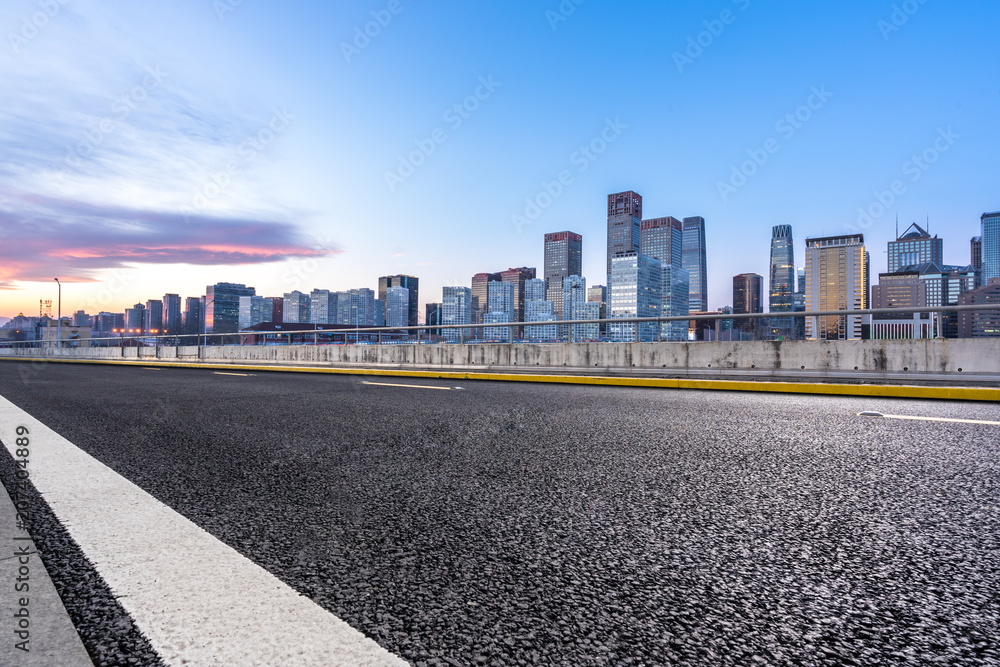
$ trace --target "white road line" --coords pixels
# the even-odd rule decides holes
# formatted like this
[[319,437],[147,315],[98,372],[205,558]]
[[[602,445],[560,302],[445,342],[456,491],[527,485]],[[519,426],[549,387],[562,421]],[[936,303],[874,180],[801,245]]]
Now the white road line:
[[377,386],[398,387],[415,388],[452,391],[461,390],[463,389],[460,387],[449,387],[424,385],[402,384],[385,383],[362,381],[361,384],[368,385]]
[[45,500],[165,662],[170,665],[404,665],[408,664],[307,598],[86,453],[0,395],[0,437],[14,457],[16,426],[27,426],[30,431],[30,476]]
[[925,421],[951,423],[960,423],[984,425],[995,426],[1000,426],[1000,421],[991,421],[964,419],[946,418],[896,415],[889,415],[878,413],[859,413],[859,416],[866,416],[881,417],[887,419]]
[[233,376],[248,377],[251,375],[249,374],[242,373],[220,372],[215,372],[212,374],[228,376]]

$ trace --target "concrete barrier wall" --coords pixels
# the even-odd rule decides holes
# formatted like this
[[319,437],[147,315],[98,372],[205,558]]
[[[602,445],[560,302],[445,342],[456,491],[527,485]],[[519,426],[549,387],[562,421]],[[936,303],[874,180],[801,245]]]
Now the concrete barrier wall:
[[523,344],[505,345],[327,345],[263,346],[127,348],[73,348],[46,351],[34,350],[0,349],[0,356],[99,359],[206,361],[220,363],[249,363],[351,365],[466,367],[512,366],[578,369],[699,369],[824,370],[835,371],[1000,373],[1000,338],[944,340],[735,342]]

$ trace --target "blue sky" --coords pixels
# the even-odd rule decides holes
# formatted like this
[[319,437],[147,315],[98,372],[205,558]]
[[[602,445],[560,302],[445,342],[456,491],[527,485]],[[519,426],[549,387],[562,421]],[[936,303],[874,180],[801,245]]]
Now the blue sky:
[[[442,285],[468,284],[473,273],[527,265],[542,268],[542,234],[569,229],[584,235],[584,272],[590,284],[604,283],[605,195],[632,188],[644,196],[646,217],[702,215],[707,220],[710,307],[731,304],[731,276],[749,271],[766,275],[771,226],[791,223],[801,264],[805,237],[864,231],[876,270],[885,270],[885,246],[896,226],[925,221],[945,239],[945,261],[965,264],[983,212],[1000,208],[996,163],[1000,75],[995,34],[1000,6],[987,0],[904,2],[719,0],[699,3],[542,1],[521,3],[400,0],[280,3],[261,0],[178,0],[168,3],[80,0],[7,0],[0,28],[0,316],[37,313],[38,299],[56,297],[52,276],[64,279],[63,312],[115,310],[170,292],[197,297],[210,282],[244,282],[271,296],[295,289],[376,287],[378,275],[408,273],[421,277],[421,301],[438,301]],[[859,208],[876,214],[859,222]]]

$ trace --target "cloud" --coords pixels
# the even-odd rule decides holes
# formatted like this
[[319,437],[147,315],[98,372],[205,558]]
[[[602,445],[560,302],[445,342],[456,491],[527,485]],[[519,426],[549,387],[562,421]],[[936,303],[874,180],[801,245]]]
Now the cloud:
[[177,212],[143,210],[49,197],[31,193],[0,192],[0,288],[9,289],[24,281],[51,281],[56,275],[68,281],[90,282],[96,280],[99,271],[138,264],[244,265],[277,262],[295,258],[323,257],[340,252],[336,247],[307,241],[296,225],[285,221],[241,216],[217,217],[204,215],[184,216]]

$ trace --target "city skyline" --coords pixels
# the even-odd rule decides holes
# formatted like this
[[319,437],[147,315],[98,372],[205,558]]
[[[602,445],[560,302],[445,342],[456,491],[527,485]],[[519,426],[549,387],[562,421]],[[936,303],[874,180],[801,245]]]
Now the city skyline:
[[[989,27],[1000,12],[992,3],[921,4],[914,13],[895,16],[893,7],[855,1],[822,8],[742,0],[681,8],[636,1],[614,5],[541,3],[532,7],[398,4],[306,3],[294,9],[261,3],[179,1],[167,7],[134,7],[121,1],[60,3],[42,27],[31,28],[37,2],[13,0],[1,21],[0,82],[9,93],[0,121],[0,316],[37,313],[39,299],[55,299],[53,277],[60,277],[70,310],[118,310],[169,291],[188,297],[221,280],[256,286],[260,294],[373,288],[379,275],[412,274],[422,281],[419,309],[478,272],[542,265],[542,234],[567,229],[584,235],[583,272],[591,284],[603,283],[597,262],[606,262],[604,198],[631,188],[645,197],[645,217],[706,218],[709,309],[729,305],[732,275],[749,272],[768,275],[766,229],[790,223],[799,237],[864,233],[879,271],[896,225],[915,222],[946,238],[944,263],[966,264],[969,238],[980,234],[980,215],[998,207],[990,177],[998,142],[991,113],[1000,94],[996,73],[979,65],[992,57]],[[635,46],[609,53],[601,36],[622,29]],[[941,54],[925,47],[944,39],[954,46]],[[509,49],[511,33],[522,47]]]

